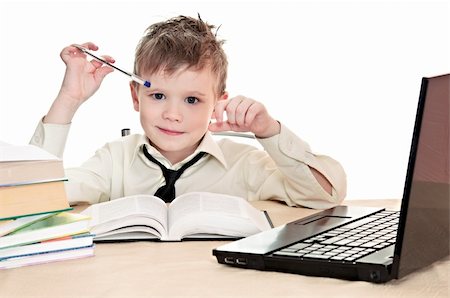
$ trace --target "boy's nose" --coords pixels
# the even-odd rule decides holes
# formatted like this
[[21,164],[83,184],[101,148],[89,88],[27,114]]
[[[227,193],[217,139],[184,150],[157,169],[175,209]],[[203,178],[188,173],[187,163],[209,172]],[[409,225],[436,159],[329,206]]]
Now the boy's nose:
[[163,112],[163,118],[169,120],[174,121],[178,121],[178,122],[182,121],[182,114],[179,105],[178,105],[175,103],[167,103]]

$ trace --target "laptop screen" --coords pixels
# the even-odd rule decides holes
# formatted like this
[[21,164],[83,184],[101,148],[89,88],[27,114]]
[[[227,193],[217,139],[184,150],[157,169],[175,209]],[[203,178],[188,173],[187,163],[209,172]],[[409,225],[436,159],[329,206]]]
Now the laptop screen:
[[400,278],[417,269],[422,268],[433,262],[449,255],[449,220],[450,186],[449,164],[450,154],[450,125],[449,114],[450,92],[450,74],[431,78],[423,78],[412,142],[404,193],[402,203],[402,214],[400,219],[397,242],[401,244],[396,246],[394,260],[393,275]]

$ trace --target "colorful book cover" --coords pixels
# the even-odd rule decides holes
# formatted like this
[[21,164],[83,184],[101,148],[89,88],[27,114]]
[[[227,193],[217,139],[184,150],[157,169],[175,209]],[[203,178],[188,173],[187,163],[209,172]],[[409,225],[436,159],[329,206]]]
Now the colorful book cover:
[[59,261],[69,260],[82,258],[94,256],[94,245],[90,245],[92,246],[63,250],[51,252],[20,257],[10,258],[0,262],[0,270],[40,264]]
[[85,232],[89,232],[89,221],[90,217],[85,215],[67,212],[61,212],[26,226],[0,238],[0,249],[10,247],[29,244],[33,243],[70,235],[79,234]]
[[1,249],[0,250],[0,262],[10,258],[14,258],[33,255],[38,254],[54,252],[64,250],[80,248],[88,247],[93,245],[93,235],[89,233],[83,233],[81,234],[68,236],[39,242],[26,245],[17,246]]
[[[24,219],[25,223],[29,219],[34,216],[40,216],[47,217],[52,215],[56,213],[64,212],[65,211],[70,211],[74,208],[70,207],[68,208],[61,209],[57,210],[53,210],[44,212],[39,212],[30,214],[20,215],[8,217],[4,217],[0,218],[0,236],[2,236],[2,232],[1,231],[2,227],[5,222],[13,222],[18,220],[19,219]],[[8,233],[12,232],[12,230],[9,232]]]
[[51,227],[67,225],[71,223],[77,222],[90,219],[90,217],[82,214],[67,212],[62,212],[53,215],[44,219],[33,223],[15,231],[8,235],[15,235],[29,232],[33,231],[40,230],[45,234],[45,229],[51,228]]

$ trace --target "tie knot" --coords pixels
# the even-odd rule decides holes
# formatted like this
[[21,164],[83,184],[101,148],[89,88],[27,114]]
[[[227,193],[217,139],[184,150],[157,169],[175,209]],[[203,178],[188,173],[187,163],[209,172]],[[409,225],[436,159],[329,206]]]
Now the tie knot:
[[160,167],[162,172],[165,179],[165,184],[156,191],[155,196],[162,198],[166,202],[171,202],[175,197],[175,183],[182,174],[186,169],[194,164],[205,155],[205,152],[200,152],[194,157],[182,166],[180,169],[176,170],[168,169],[162,164],[149,154],[144,144],[143,151],[145,156],[151,161],[156,164]]

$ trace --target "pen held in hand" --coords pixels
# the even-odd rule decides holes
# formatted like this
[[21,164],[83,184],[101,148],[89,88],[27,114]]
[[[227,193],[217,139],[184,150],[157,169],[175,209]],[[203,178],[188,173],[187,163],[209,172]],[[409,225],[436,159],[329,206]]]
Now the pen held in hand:
[[97,56],[92,53],[87,49],[79,45],[72,45],[74,46],[81,51],[86,54],[90,56],[96,60],[109,66],[115,69],[128,76],[134,81],[144,86],[149,88],[152,84],[148,81],[144,80],[138,76],[132,73],[127,72],[111,64],[105,60]]

